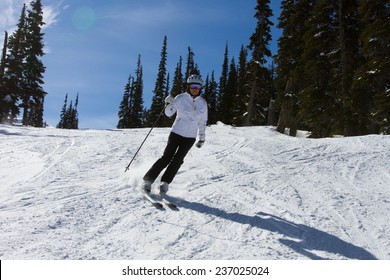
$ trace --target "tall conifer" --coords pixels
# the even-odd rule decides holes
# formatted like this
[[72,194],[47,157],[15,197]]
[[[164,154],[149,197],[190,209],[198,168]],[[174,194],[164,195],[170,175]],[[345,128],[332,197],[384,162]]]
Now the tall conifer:
[[130,119],[129,121],[130,115],[130,95],[133,90],[134,80],[134,78],[130,75],[129,74],[128,80],[124,88],[124,92],[122,100],[119,107],[118,117],[119,117],[117,128],[121,129],[125,128],[129,128],[130,124]]
[[298,104],[298,96],[304,87],[306,82],[304,72],[304,66],[301,62],[301,58],[304,48],[304,35],[311,24],[305,24],[305,20],[311,15],[312,7],[316,0],[295,1],[285,0],[281,4],[281,12],[278,23],[278,28],[283,29],[282,34],[278,41],[278,51],[275,56],[276,68],[276,79],[275,83],[277,92],[276,103],[276,108],[282,108],[279,117],[278,131],[283,133],[287,122],[289,126],[297,126],[296,119],[296,115]]
[[26,5],[24,4],[22,8],[21,14],[17,25],[17,29],[9,38],[7,46],[9,52],[5,59],[4,68],[5,68],[3,77],[2,90],[0,94],[0,121],[8,121],[12,122],[15,117],[19,114],[20,110],[18,106],[18,103],[24,91],[24,81],[23,70],[26,57],[26,50],[27,46],[26,39]]
[[307,84],[300,94],[299,99],[300,104],[299,115],[300,119],[312,130],[312,137],[326,137],[330,135],[331,131],[331,127],[336,117],[337,107],[337,101],[336,90],[339,85],[334,79],[335,75],[335,69],[339,60],[336,52],[334,51],[337,46],[338,38],[338,27],[334,16],[336,12],[334,5],[328,1],[321,0],[314,6],[313,13],[307,20],[310,25],[304,37],[305,41],[304,50],[301,60],[304,66],[305,79]]
[[249,63],[250,81],[251,88],[246,120],[246,125],[263,124],[266,122],[266,108],[269,103],[270,94],[267,90],[267,83],[270,83],[268,70],[265,66],[266,60],[267,57],[271,57],[271,52],[269,48],[269,44],[272,38],[270,29],[273,24],[270,19],[273,14],[269,6],[271,2],[268,0],[257,0],[257,3],[255,17],[257,21],[256,29],[250,38],[250,42],[248,47],[252,52],[252,57]]
[[186,66],[185,75],[183,78],[182,90],[183,92],[187,91],[187,84],[186,82],[188,77],[193,74],[199,75],[201,76],[200,70],[199,70],[198,66],[195,61],[195,54],[191,48],[192,47],[188,47],[187,59]]
[[234,124],[237,126],[241,126],[245,124],[245,118],[247,110],[247,103],[249,99],[249,94],[248,73],[247,50],[242,46],[240,51],[239,58],[237,84],[237,91],[235,101],[235,111],[236,109]]
[[175,71],[174,77],[173,79],[173,83],[171,91],[171,95],[174,97],[183,92],[183,83],[182,64],[182,58],[180,55],[179,61],[177,64]]
[[207,75],[204,88],[203,91],[203,96],[205,99],[208,105],[208,124],[216,124],[218,120],[217,115],[217,102],[218,84],[215,80],[214,70],[213,72],[212,70],[211,76],[209,79],[209,75]]
[[234,57],[233,57],[230,64],[228,76],[227,77],[226,86],[224,90],[225,91],[221,97],[220,104],[219,120],[226,124],[232,125],[234,120],[236,119],[237,113],[236,93],[237,95],[238,83],[237,70],[235,62]]
[[364,59],[362,64],[355,72],[356,77],[353,82],[353,92],[360,92],[360,104],[364,104],[366,110],[361,113],[361,120],[367,120],[363,124],[367,127],[364,129],[361,121],[359,134],[374,133],[381,133],[390,134],[390,36],[390,6],[389,1],[383,0],[362,0],[359,9],[362,19],[363,28],[359,40],[362,47],[361,52]]
[[31,10],[28,11],[26,30],[27,28],[26,37],[26,60],[23,68],[25,87],[22,94],[22,106],[24,110],[23,115],[23,125],[32,125],[38,127],[43,127],[43,122],[44,98],[46,94],[42,87],[44,83],[42,79],[45,71],[45,67],[40,59],[44,54],[43,49],[44,45],[43,40],[42,26],[44,26],[42,4],[40,0],[31,1]]
[[8,121],[8,117],[10,110],[11,105],[12,107],[12,100],[7,100],[6,95],[6,88],[4,74],[5,74],[6,60],[6,56],[8,44],[8,34],[9,33],[5,32],[4,41],[1,59],[0,62],[0,123],[2,123]]
[[138,128],[143,127],[144,123],[143,122],[143,68],[141,62],[141,55],[139,55],[138,58],[137,64],[137,68],[135,74],[136,74],[136,78],[134,84],[133,98],[130,101],[130,113],[131,117],[130,118],[131,120],[130,127],[134,128]]
[[217,111],[218,119],[221,120],[225,114],[223,111],[222,99],[223,100],[226,93],[227,82],[229,70],[229,57],[228,42],[226,42],[224,56],[221,73],[219,80],[218,94],[217,99]]
[[66,94],[64,104],[62,108],[60,116],[60,120],[58,124],[57,123],[57,128],[64,128],[65,126],[65,121],[67,110],[67,106],[68,94]]
[[[167,71],[166,67],[167,59],[167,38],[165,35],[164,39],[161,53],[161,57],[159,65],[157,77],[154,90],[153,91],[154,95],[153,96],[151,105],[148,116],[148,124],[149,126],[153,125],[164,108],[165,100],[166,86],[167,88],[166,79]],[[156,124],[157,127],[163,125],[163,120],[161,117]]]

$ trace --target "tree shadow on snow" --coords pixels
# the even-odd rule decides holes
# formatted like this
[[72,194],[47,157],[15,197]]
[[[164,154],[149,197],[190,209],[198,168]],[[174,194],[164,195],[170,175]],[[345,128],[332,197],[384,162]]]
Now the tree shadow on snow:
[[247,224],[254,227],[284,235],[287,238],[280,238],[279,242],[298,253],[311,259],[318,260],[325,259],[309,251],[322,251],[342,256],[349,259],[369,260],[373,260],[377,259],[373,254],[362,248],[342,240],[334,235],[325,232],[305,225],[294,223],[280,217],[268,213],[260,212],[254,216],[250,216],[238,213],[231,213],[200,203],[187,201],[179,198],[175,198],[176,203],[180,207],[192,210],[204,214],[211,215],[242,224]]

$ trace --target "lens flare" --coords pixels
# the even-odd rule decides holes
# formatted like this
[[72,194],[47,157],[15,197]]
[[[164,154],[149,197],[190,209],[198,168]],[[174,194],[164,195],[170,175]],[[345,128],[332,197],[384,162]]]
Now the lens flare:
[[80,30],[85,31],[89,29],[93,26],[96,21],[96,13],[91,8],[87,7],[80,7],[75,10],[73,14],[72,21],[72,22],[76,29]]

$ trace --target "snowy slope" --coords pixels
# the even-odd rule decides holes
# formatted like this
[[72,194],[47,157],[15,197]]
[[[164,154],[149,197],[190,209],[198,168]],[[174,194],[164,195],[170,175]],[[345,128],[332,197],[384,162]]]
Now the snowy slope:
[[137,185],[146,171],[162,152],[169,132],[167,128],[155,128],[128,172],[123,172],[149,129],[121,130],[78,130],[38,129],[22,127],[0,126],[0,259],[270,259],[274,260],[309,259],[390,259],[390,137],[376,135],[361,137],[322,139],[293,138],[276,133],[273,127],[234,128],[220,124],[208,128],[206,143],[201,149],[193,148],[171,186],[170,194],[179,206],[179,211],[159,210],[147,203],[139,193]]

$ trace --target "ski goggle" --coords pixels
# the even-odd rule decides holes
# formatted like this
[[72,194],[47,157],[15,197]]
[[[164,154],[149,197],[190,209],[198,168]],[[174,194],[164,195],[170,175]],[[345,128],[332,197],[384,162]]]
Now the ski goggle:
[[199,84],[191,84],[190,87],[192,89],[201,89],[202,86]]

